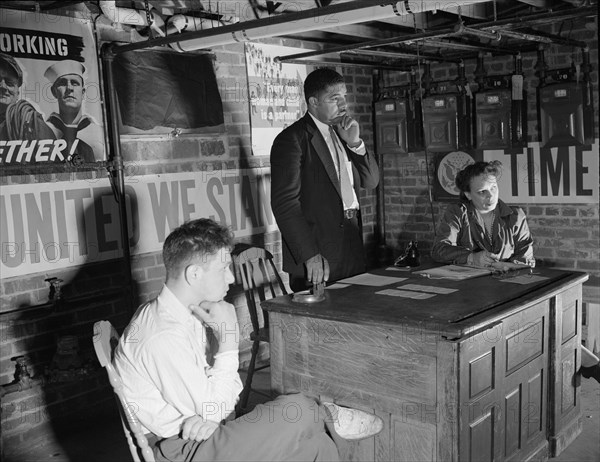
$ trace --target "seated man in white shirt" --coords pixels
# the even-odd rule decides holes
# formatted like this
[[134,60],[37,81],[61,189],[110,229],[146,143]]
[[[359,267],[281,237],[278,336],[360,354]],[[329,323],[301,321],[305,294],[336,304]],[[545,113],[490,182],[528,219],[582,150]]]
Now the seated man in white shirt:
[[[167,274],[165,285],[157,298],[139,308],[120,340],[114,359],[114,364],[124,383],[127,400],[135,409],[137,417],[149,435],[149,440],[158,461],[315,460],[340,460],[334,438],[361,439],[379,433],[384,424],[379,417],[352,409],[341,408],[330,403],[318,404],[315,400],[299,394],[281,396],[270,402],[259,405],[250,413],[235,420],[225,420],[232,415],[242,385],[238,373],[238,325],[234,307],[223,300],[234,277],[230,268],[233,236],[228,229],[208,219],[198,219],[184,224],[172,232],[164,242],[163,259]],[[218,346],[212,366],[207,361],[207,325],[211,327]]]

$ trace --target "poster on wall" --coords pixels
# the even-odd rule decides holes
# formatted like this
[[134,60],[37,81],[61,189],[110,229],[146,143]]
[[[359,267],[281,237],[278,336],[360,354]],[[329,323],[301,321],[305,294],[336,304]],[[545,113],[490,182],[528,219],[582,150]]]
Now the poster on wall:
[[106,156],[101,100],[101,90],[95,42],[90,21],[40,12],[29,12],[3,9],[0,36],[0,75],[4,82],[0,90],[0,165],[23,165],[30,164],[70,162],[75,163],[104,161]]
[[467,165],[479,160],[489,161],[498,160],[502,163],[502,172],[498,179],[498,185],[501,192],[501,197],[506,203],[527,204],[582,204],[599,203],[599,139],[591,145],[576,144],[563,146],[541,147],[539,142],[530,142],[526,147],[513,149],[475,150],[469,153],[463,152],[456,152],[436,154],[433,184],[435,199],[441,201],[454,201],[458,199],[458,191],[454,184],[455,174]]
[[252,150],[254,155],[269,155],[273,141],[280,131],[302,117],[306,111],[306,107],[303,91],[303,83],[307,73],[307,67],[303,65],[276,62],[275,57],[307,52],[302,49],[263,44],[247,43],[245,47],[246,63],[248,78],[248,97],[250,105],[250,118],[252,130]]
[[[41,272],[55,272],[60,269],[114,259],[122,257],[119,210],[107,178],[56,182],[44,184],[44,188],[32,188],[30,184],[3,184],[0,197],[0,274],[3,279]],[[277,231],[277,226],[270,207],[270,169],[255,169],[241,170],[235,169],[138,176],[133,174],[127,175],[125,186],[129,221],[130,249],[132,255],[160,251],[166,237],[174,229],[186,221],[207,216],[229,227],[237,238]]]

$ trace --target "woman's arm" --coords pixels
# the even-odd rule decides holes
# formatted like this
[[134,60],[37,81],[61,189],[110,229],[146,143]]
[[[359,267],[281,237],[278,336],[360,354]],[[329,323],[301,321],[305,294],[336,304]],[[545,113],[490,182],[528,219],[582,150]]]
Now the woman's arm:
[[451,204],[444,213],[440,221],[434,241],[431,253],[432,260],[442,263],[453,264],[467,264],[468,257],[472,253],[472,249],[467,248],[461,245],[461,237],[468,223],[463,206],[458,204]]
[[524,211],[519,207],[515,207],[515,211],[517,212],[517,221],[513,228],[515,232],[514,237],[514,247],[515,245],[514,253],[508,260],[515,263],[525,264],[534,267],[535,265],[535,259],[533,253],[533,241],[527,221]]

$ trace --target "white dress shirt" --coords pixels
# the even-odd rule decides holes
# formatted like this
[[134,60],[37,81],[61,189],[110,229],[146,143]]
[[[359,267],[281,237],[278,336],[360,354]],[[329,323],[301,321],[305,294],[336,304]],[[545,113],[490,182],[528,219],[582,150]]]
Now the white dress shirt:
[[206,354],[208,343],[204,326],[176,297],[165,285],[156,299],[139,308],[120,340],[115,354],[114,365],[123,380],[125,395],[145,430],[165,438],[178,434],[185,419],[194,415],[200,415],[208,420],[219,422],[231,415],[243,387],[238,374],[239,361],[238,350],[215,354],[213,367],[208,366]]
[[[333,143],[337,142],[341,153],[343,157],[344,164],[347,170],[352,186],[354,186],[354,179],[352,169],[352,163],[348,158],[344,147],[341,140],[332,140],[329,129],[330,126],[316,119],[313,115],[309,113],[326,142],[333,160],[336,171],[339,176],[338,163],[336,156],[336,152]],[[359,146],[355,148],[348,148],[359,155],[366,155],[366,149],[363,141],[362,140]],[[358,199],[353,187],[353,204],[348,208],[359,209],[359,204]]]

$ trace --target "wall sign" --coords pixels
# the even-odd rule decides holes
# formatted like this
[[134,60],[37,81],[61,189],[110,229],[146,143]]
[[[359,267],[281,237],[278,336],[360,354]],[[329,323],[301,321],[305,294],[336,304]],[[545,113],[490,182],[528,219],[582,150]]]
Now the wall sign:
[[481,159],[485,161],[498,160],[502,162],[502,173],[498,180],[502,199],[508,203],[527,204],[531,203],[540,204],[544,203],[555,204],[563,203],[582,204],[599,203],[598,185],[599,181],[599,143],[597,139],[593,145],[578,145],[547,147],[541,147],[539,142],[530,143],[524,148],[488,150],[474,150],[467,153],[462,151],[439,154],[435,156],[434,192],[436,200],[445,201],[458,199],[458,192],[453,183],[456,173],[467,165]]
[[[3,278],[7,278],[95,262],[118,258],[122,255],[119,212],[107,179],[98,180],[46,183],[39,189],[30,184],[2,186],[0,197],[0,247],[1,257],[0,272]],[[231,227],[236,237],[263,234],[278,229],[270,208],[270,169],[221,170],[135,177],[127,177],[126,186],[131,254],[140,254],[159,251],[167,235],[176,227],[190,219],[208,217]]]
[[75,161],[93,162],[105,160],[106,156],[101,100],[101,91],[95,42],[90,21],[45,13],[37,13],[2,9],[2,28],[0,32],[0,70],[6,74],[6,88],[0,101],[0,164],[24,164],[62,162],[71,158]]
[[252,129],[252,150],[254,155],[269,155],[273,141],[281,130],[302,117],[306,111],[306,107],[303,90],[303,83],[307,74],[306,65],[297,65],[279,62],[275,62],[274,57],[306,52],[306,50],[279,46],[251,43],[247,43],[245,47],[247,72],[248,76],[248,99],[250,103],[250,117]]

